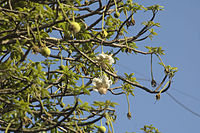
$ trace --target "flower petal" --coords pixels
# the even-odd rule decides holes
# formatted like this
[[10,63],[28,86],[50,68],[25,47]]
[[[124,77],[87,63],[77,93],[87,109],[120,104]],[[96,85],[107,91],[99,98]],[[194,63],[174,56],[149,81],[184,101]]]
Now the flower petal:
[[100,54],[96,57],[97,59],[98,60],[103,60],[105,58],[105,54]]
[[105,74],[101,77],[102,81],[102,84],[107,84],[109,79],[108,78]]
[[98,78],[94,78],[92,81],[92,83],[95,87],[99,86],[102,82],[102,80]]
[[94,88],[93,87],[93,91],[99,92],[98,89]]
[[113,81],[112,83],[112,80],[109,80],[109,84],[112,85]]
[[112,84],[112,80],[109,80],[109,79],[105,73],[104,75],[103,75],[99,78],[94,78],[92,81],[92,83],[94,86],[93,90],[96,91],[97,91],[101,94],[106,94],[107,92],[107,91],[111,85]]
[[102,88],[104,87],[100,88],[99,87],[98,91],[101,95],[104,94],[108,93],[107,92],[107,88]]
[[110,66],[111,65],[114,63],[114,58],[113,60],[112,56],[109,56],[108,62]]

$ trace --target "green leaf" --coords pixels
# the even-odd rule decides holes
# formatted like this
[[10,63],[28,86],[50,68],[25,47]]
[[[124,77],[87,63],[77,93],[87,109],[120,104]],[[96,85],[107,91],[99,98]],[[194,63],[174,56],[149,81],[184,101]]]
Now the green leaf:
[[90,91],[86,88],[84,86],[83,90],[84,94],[90,95]]

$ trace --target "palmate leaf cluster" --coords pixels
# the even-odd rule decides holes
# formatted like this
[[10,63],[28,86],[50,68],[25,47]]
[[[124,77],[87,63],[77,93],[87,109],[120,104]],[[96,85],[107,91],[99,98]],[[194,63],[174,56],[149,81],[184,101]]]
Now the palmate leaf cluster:
[[[112,66],[107,66],[107,68],[102,68],[95,60],[96,56],[102,52],[112,55],[116,62],[118,58],[118,54],[124,52],[132,54],[157,55],[161,61],[163,67],[168,70],[163,73],[171,80],[170,71],[174,74],[173,67],[166,67],[159,56],[164,54],[161,47],[156,48],[146,47],[149,51],[140,51],[135,43],[158,34],[152,28],[160,24],[153,22],[157,12],[163,8],[157,5],[149,7],[145,7],[137,3],[134,3],[130,0],[125,1],[119,0],[84,0],[20,0],[2,0],[0,3],[0,126],[0,130],[4,131],[25,132],[39,132],[43,131],[60,132],[92,132],[97,131],[97,122],[103,119],[107,120],[107,130],[114,132],[112,123],[116,120],[115,107],[118,103],[111,102],[107,97],[105,101],[82,101],[79,95],[88,95],[89,98],[92,90],[92,79],[99,76],[104,72],[118,87],[108,89],[113,95],[128,94],[134,95],[134,88],[137,87],[151,93],[158,93],[158,91],[153,91],[147,87],[141,86],[133,74],[125,74],[125,77],[119,76]],[[152,16],[144,23],[144,27],[134,36],[126,36],[130,28],[135,26],[134,14],[141,10],[148,12],[152,12]],[[77,34],[72,31],[70,22],[76,21],[80,26],[80,30]],[[43,56],[41,49],[46,47],[51,51],[47,56]],[[114,12],[119,12],[121,17],[117,18],[114,17]],[[103,48],[110,48],[110,51],[103,51]],[[121,93],[115,92],[117,88]],[[119,18],[124,16],[126,19]],[[119,81],[121,85],[117,84]]]

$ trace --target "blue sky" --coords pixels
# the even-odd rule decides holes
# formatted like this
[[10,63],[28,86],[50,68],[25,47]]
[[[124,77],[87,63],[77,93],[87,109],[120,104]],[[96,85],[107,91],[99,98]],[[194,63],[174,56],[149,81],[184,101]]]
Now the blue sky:
[[[199,68],[200,32],[199,23],[200,25],[200,7],[199,9],[200,1],[198,0],[137,0],[136,2],[145,6],[149,6],[155,4],[163,5],[165,10],[158,13],[154,22],[158,22],[161,24],[161,28],[154,28],[158,35],[154,37],[152,41],[149,39],[136,44],[141,48],[148,45],[151,46],[161,46],[165,51],[166,55],[162,57],[166,65],[170,65],[178,68],[179,70],[174,77],[172,85],[168,92],[186,106],[195,112],[200,114],[200,100],[199,96],[200,92],[199,84],[199,74],[200,76]],[[111,100],[119,103],[116,109],[118,117],[116,123],[114,124],[115,132],[116,133],[134,132],[139,133],[141,128],[146,124],[148,125],[152,124],[159,129],[162,133],[186,133],[190,132],[193,133],[199,131],[200,118],[189,112],[173,101],[166,93],[161,95],[161,99],[156,102],[155,95],[150,94],[138,88],[135,88],[134,97],[130,97],[131,111],[133,117],[130,121],[126,116],[127,112],[127,104],[125,95],[119,96],[113,96],[109,93],[103,96],[93,91],[90,96],[81,96],[85,101],[98,100],[104,101],[105,100]],[[121,54],[117,57],[121,58],[114,67],[119,71],[119,75],[125,72],[129,73],[134,72],[137,78],[150,79],[150,56],[139,55],[131,55]],[[135,27],[130,27],[129,34],[136,34],[138,30],[142,27],[141,22],[147,18],[149,18],[150,13],[142,11],[134,16],[136,23]],[[163,68],[158,64],[158,60],[154,57],[154,77],[159,83],[162,77],[164,76],[160,74],[163,72]],[[192,98],[181,94],[180,91],[192,96]],[[150,86],[150,82],[140,81],[140,82]]]
[[[136,44],[141,48],[145,46],[161,46],[165,51],[166,55],[162,57],[164,62],[168,65],[176,67],[179,69],[174,78],[171,87],[168,92],[176,98],[180,102],[193,111],[200,114],[200,97],[199,99],[200,89],[199,85],[200,67],[199,55],[200,47],[200,7],[200,0],[134,0],[137,2],[146,6],[157,4],[164,6],[164,11],[159,12],[154,22],[158,22],[161,24],[161,28],[155,28],[155,31],[159,34],[151,40],[149,39]],[[131,108],[131,112],[133,117],[130,121],[126,116],[128,111],[126,99],[125,95],[115,96],[109,93],[105,95],[100,95],[96,92],[92,92],[90,96],[81,96],[79,97],[89,101],[95,100],[99,100],[103,101],[108,100],[119,103],[116,109],[117,117],[116,123],[114,124],[115,132],[116,133],[134,132],[138,133],[143,132],[139,130],[144,126],[152,124],[159,129],[162,133],[194,133],[199,132],[200,117],[196,116],[179,105],[165,93],[161,95],[161,99],[158,101],[155,100],[155,96],[144,91],[139,88],[135,88],[134,92],[135,96],[130,98]],[[137,79],[150,79],[150,56],[138,55],[133,54],[131,55],[121,54],[117,57],[121,58],[114,67],[119,71],[119,74],[134,72]],[[146,18],[150,17],[148,12],[141,11],[134,16],[136,23],[135,27],[129,27],[129,33],[135,35],[141,26],[141,22]],[[160,74],[164,71],[159,64],[158,66],[158,60],[154,57],[154,77],[159,83],[163,75]],[[140,82],[150,86],[149,82],[139,80]],[[37,59],[38,55],[32,58]],[[188,96],[181,94],[182,93],[187,94]]]
[[[149,39],[139,44],[142,46],[148,45],[153,46],[160,46],[164,49],[166,54],[163,58],[164,62],[169,65],[178,67],[179,70],[176,74],[171,87],[168,92],[186,106],[195,112],[200,114],[200,100],[185,96],[175,90],[179,90],[199,99],[200,90],[199,85],[199,74],[200,76],[199,67],[200,63],[199,59],[200,41],[200,26],[199,28],[200,20],[200,7],[199,9],[200,1],[198,0],[145,0],[141,1],[137,0],[138,3],[142,2],[145,5],[158,4],[164,6],[165,10],[159,13],[156,18],[156,22],[161,23],[161,28],[155,28],[158,35],[154,37],[152,41]],[[166,93],[162,95],[160,100],[156,102],[154,95],[147,93],[137,87],[135,90],[135,97],[130,98],[133,118],[130,120],[126,119],[127,107],[125,96],[112,97],[112,99],[120,104],[117,109],[118,119],[115,125],[115,129],[116,133],[121,133],[126,131],[131,132],[142,132],[138,130],[145,124],[149,125],[152,124],[164,133],[179,133],[198,132],[199,128],[200,118],[196,116],[184,109],[172,100]],[[138,77],[150,79],[150,68],[148,64],[151,58],[149,57],[138,55],[131,56],[121,55],[120,62],[116,66],[120,73],[134,71]],[[159,75],[161,71],[160,66],[156,64],[154,69],[155,73],[155,77],[158,81],[162,76]],[[137,16],[135,18],[137,24],[137,19],[142,19]],[[155,65],[158,61],[155,60]]]

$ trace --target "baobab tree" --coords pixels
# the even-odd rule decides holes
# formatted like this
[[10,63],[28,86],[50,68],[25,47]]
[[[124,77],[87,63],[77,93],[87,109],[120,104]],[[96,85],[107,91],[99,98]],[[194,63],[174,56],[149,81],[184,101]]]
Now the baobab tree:
[[[141,50],[136,43],[152,37],[157,34],[153,29],[161,25],[154,21],[156,14],[164,8],[158,5],[154,5],[147,7],[131,1],[133,0],[84,0],[50,0],[46,1],[42,0],[1,0],[0,5],[0,86],[0,130],[4,131],[23,132],[39,132],[43,131],[60,132],[107,132],[114,132],[113,123],[116,120],[115,107],[117,103],[113,102],[107,97],[103,97],[101,102],[90,99],[91,92],[96,90],[98,95],[106,95],[110,92],[113,96],[120,95],[126,95],[128,106],[129,104],[129,96],[134,96],[134,88],[140,89],[148,93],[155,94],[156,98],[160,99],[161,94],[167,91],[171,84],[171,81],[178,68],[165,64],[161,57],[164,55],[164,50],[160,47],[155,47],[145,46],[146,50]],[[139,83],[133,73],[119,75],[113,66],[119,59],[120,53],[126,53],[130,55],[143,55],[151,57],[151,68],[153,65],[152,57],[158,58],[163,69],[163,78],[160,83],[156,83],[153,77],[153,69],[151,69],[152,77],[151,82],[151,86],[146,86]],[[131,33],[131,29],[135,27],[138,19],[134,16],[141,10],[152,13],[146,22],[142,23],[143,27],[134,35]],[[87,96],[89,101],[81,101],[81,95]],[[130,106],[128,108],[127,117],[131,118]],[[148,131],[151,126],[145,126],[144,131]],[[106,125],[101,124],[103,119],[106,121]],[[96,122],[101,121],[100,125]]]

